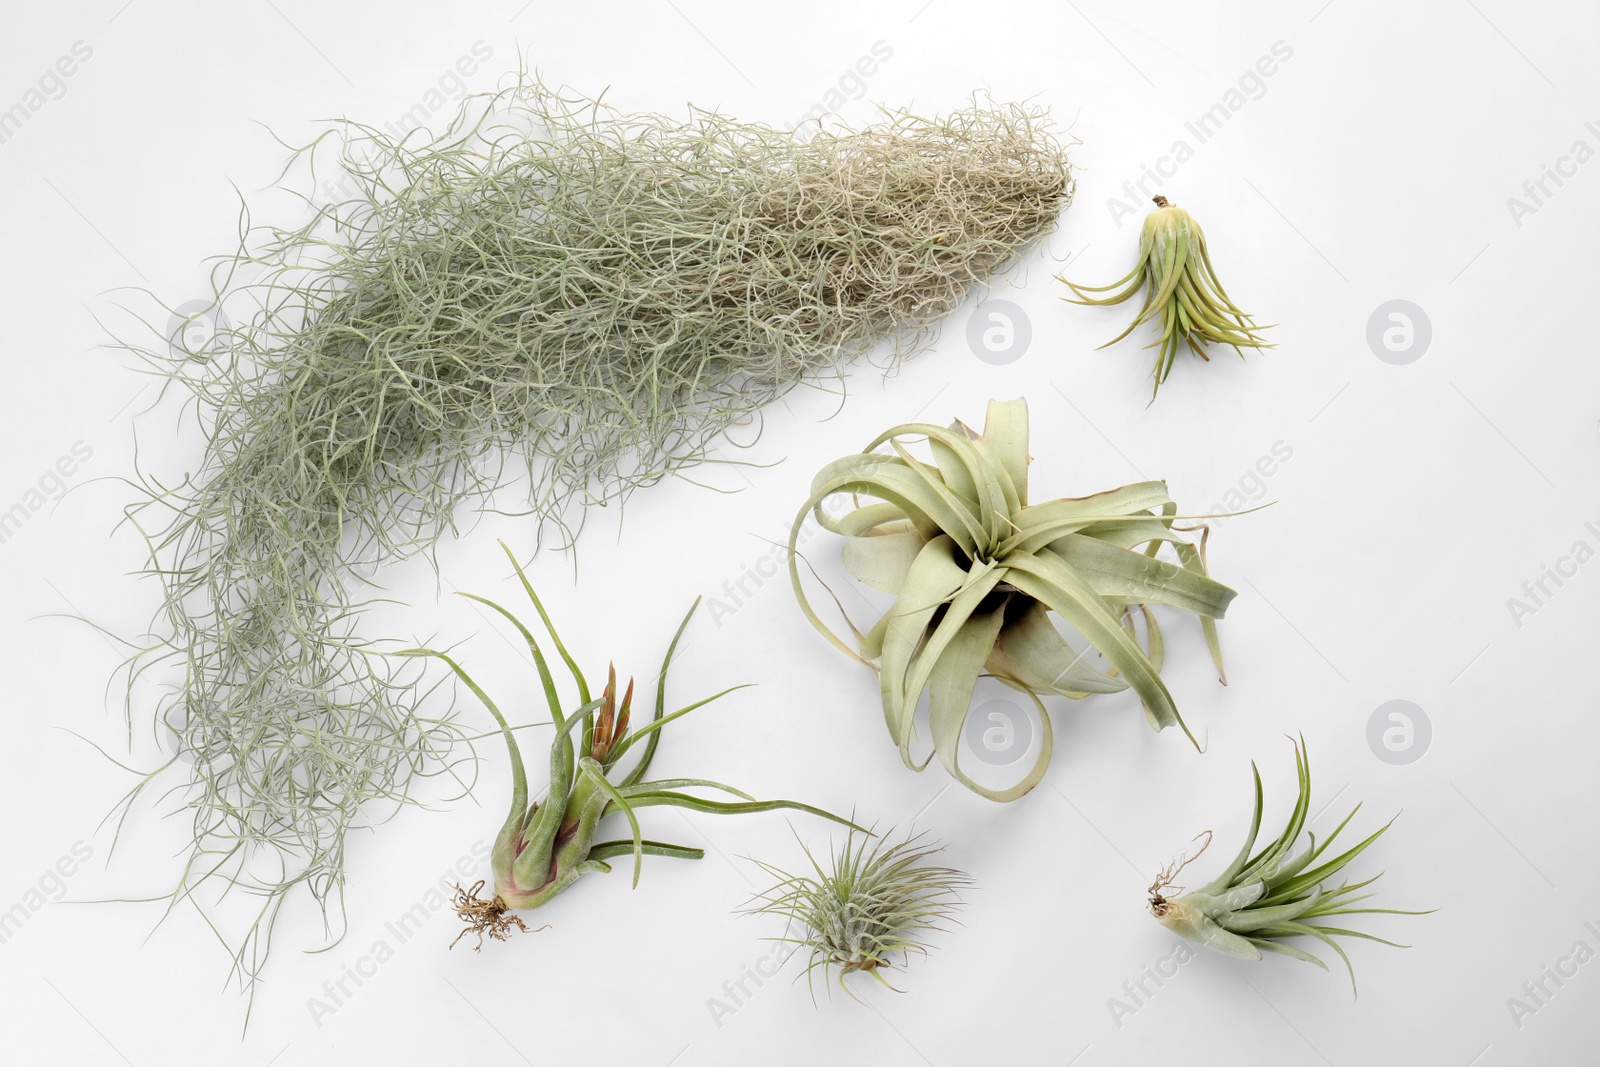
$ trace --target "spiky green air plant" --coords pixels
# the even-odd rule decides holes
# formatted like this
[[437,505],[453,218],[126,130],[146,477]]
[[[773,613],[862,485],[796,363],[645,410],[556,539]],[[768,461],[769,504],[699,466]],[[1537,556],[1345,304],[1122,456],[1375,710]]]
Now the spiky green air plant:
[[812,979],[820,967],[826,980],[837,969],[839,986],[855,997],[846,980],[850,974],[864,971],[891,988],[881,972],[894,966],[898,954],[902,967],[915,954],[927,955],[926,934],[941,931],[962,903],[958,893],[974,883],[965,872],[925,862],[943,849],[937,845],[919,844],[922,834],[890,845],[885,837],[872,842],[851,832],[825,871],[807,848],[805,853],[815,874],[795,875],[759,860],[752,860],[777,882],[772,888],[758,896],[749,911],[783,917],[789,924],[786,936],[772,939],[802,948],[809,954],[805,973],[814,998]]
[[[791,530],[790,577],[805,616],[835,647],[878,671],[885,721],[906,765],[920,771],[933,757],[916,760],[910,749],[920,694],[928,688],[933,750],[949,772],[973,791],[999,801],[1015,800],[1040,781],[1051,757],[1052,733],[1041,695],[1072,697],[1134,689],[1155,729],[1184,724],[1160,674],[1165,646],[1150,604],[1165,604],[1199,615],[1220,677],[1222,668],[1216,625],[1236,593],[1206,575],[1205,529],[1176,526],[1177,510],[1163,481],[1142,482],[1087,497],[1028,503],[1028,406],[1021,400],[990,403],[982,435],[958,421],[948,428],[922,422],[893,427],[859,453],[831,463],[818,474]],[[959,766],[959,747],[975,684],[986,672],[1031,698],[1038,712],[1043,742],[1033,767],[1014,785],[997,791],[972,780]],[[850,623],[857,644],[852,648],[817,616],[801,585],[796,546],[807,511],[826,529],[846,537],[842,560],[856,578],[898,599],[865,634]],[[834,493],[876,498],[836,519],[822,505]],[[1051,622],[1052,611],[1109,663],[1103,670]],[[925,437],[935,462],[919,462],[900,442]],[[1134,636],[1135,612],[1146,620],[1148,650]],[[1201,530],[1198,545],[1182,536],[1189,529]],[[1156,555],[1168,545],[1177,562]],[[874,451],[887,443],[893,455]]]
[[1062,299],[1085,305],[1113,305],[1123,303],[1141,290],[1146,294],[1138,315],[1123,332],[1099,348],[1119,342],[1143,324],[1159,316],[1161,335],[1146,348],[1160,348],[1152,373],[1154,380],[1152,401],[1169,374],[1182,343],[1203,360],[1210,361],[1204,346],[1211,343],[1229,344],[1243,358],[1243,347],[1258,349],[1274,347],[1259,336],[1260,327],[1231,300],[1215,274],[1201,227],[1187,211],[1156,195],[1156,210],[1147,215],[1141,231],[1139,261],[1127,276],[1107,286],[1082,286],[1060,277],[1076,296]]
[[[576,683],[580,706],[567,715],[545,657],[533,633],[511,611],[484,597],[462,594],[499,612],[517,628],[532,654],[555,731],[549,753],[550,787],[545,801],[530,803],[527,775],[513,730],[497,705],[450,655],[429,649],[412,649],[400,654],[441,658],[491,713],[504,737],[511,760],[513,791],[509,814],[497,837],[491,856],[494,886],[492,899],[479,899],[474,891],[457,891],[456,908],[471,932],[503,938],[511,925],[522,926],[509,912],[540,907],[586,874],[610,872],[609,859],[632,855],[635,887],[646,855],[700,860],[704,850],[643,838],[636,811],[644,807],[667,806],[717,814],[740,814],[792,808],[854,827],[852,822],[814,807],[788,800],[762,801],[719,782],[693,778],[645,779],[665,725],[743,686],[732,687],[667,714],[665,707],[666,674],[678,644],[700,600],[690,608],[669,645],[657,683],[654,716],[648,724],[630,734],[633,682],[618,700],[614,665],[601,696],[593,699],[585,677],[565,647],[516,558],[502,543],[557,652]],[[626,817],[631,838],[596,842],[600,825],[614,813]],[[620,772],[618,763],[642,740],[644,748],[630,770]],[[687,793],[686,789],[712,789],[739,799],[718,801]]]
[[[1280,953],[1327,968],[1325,963],[1309,952],[1285,942],[1290,938],[1313,937],[1336,951],[1347,968],[1355,991],[1354,967],[1335,937],[1361,938],[1396,947],[1405,947],[1371,934],[1331,924],[1323,920],[1355,914],[1425,914],[1429,912],[1355,906],[1375,895],[1361,892],[1382,874],[1357,882],[1330,882],[1389,828],[1392,820],[1343,853],[1324,859],[1332,843],[1360,809],[1360,804],[1319,844],[1314,833],[1307,833],[1309,843],[1297,853],[1295,848],[1306,821],[1311,795],[1309,763],[1303,739],[1294,746],[1300,793],[1285,829],[1278,837],[1252,856],[1262,819],[1263,791],[1259,772],[1252,763],[1255,782],[1255,806],[1249,833],[1237,856],[1217,878],[1197,890],[1169,899],[1175,877],[1200,854],[1180,861],[1163,870],[1149,890],[1150,913],[1175,933],[1231,956],[1259,961],[1263,951]],[[1206,846],[1210,845],[1210,831],[1205,831]]]

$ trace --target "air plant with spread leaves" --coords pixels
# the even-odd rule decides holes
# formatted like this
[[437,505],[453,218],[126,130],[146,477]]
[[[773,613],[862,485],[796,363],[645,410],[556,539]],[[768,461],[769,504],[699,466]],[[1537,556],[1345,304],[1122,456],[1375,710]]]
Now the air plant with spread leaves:
[[[1028,405],[1020,400],[990,403],[982,435],[958,421],[948,428],[922,422],[896,426],[873,440],[863,452],[834,461],[819,472],[791,530],[790,577],[804,614],[829,641],[852,658],[878,670],[883,716],[907,766],[920,771],[933,756],[917,761],[911,751],[917,705],[927,689],[933,750],[947,770],[967,787],[993,800],[1013,801],[1039,783],[1051,757],[1052,733],[1041,695],[1076,697],[1134,689],[1153,727],[1184,726],[1160,673],[1164,655],[1162,634],[1149,605],[1169,605],[1198,615],[1220,675],[1222,668],[1216,625],[1236,593],[1207,576],[1204,526],[1198,544],[1186,539],[1164,481],[1141,482],[1087,497],[1028,503]],[[996,791],[973,780],[959,766],[959,747],[975,684],[987,673],[1033,699],[1041,724],[1042,744],[1034,765],[1017,784]],[[809,511],[825,529],[844,536],[843,563],[857,579],[898,599],[864,634],[846,618],[855,638],[854,648],[822,622],[803,590],[798,567],[797,538]],[[875,499],[835,519],[823,505],[835,493]],[[1053,623],[1052,612],[1107,660],[1104,670]],[[925,438],[934,462],[916,460],[901,442]],[[1148,648],[1141,646],[1135,634],[1134,614],[1145,619]],[[1167,546],[1176,561],[1157,556]]]
[[[412,649],[400,654],[439,657],[487,708],[504,736],[511,762],[513,790],[509,813],[490,854],[494,881],[492,898],[479,898],[475,890],[458,890],[455,905],[469,932],[504,939],[512,926],[526,929],[511,912],[537,908],[564,891],[585,874],[610,872],[609,859],[633,857],[633,885],[637,885],[644,855],[700,860],[704,850],[643,838],[636,809],[662,805],[715,814],[741,814],[786,809],[800,810],[853,827],[850,821],[811,806],[788,800],[762,801],[722,783],[696,778],[645,779],[665,725],[743,686],[735,686],[667,714],[666,675],[679,641],[700,601],[691,606],[670,643],[657,682],[654,715],[649,724],[629,733],[634,687],[631,680],[619,700],[614,665],[601,696],[593,699],[587,680],[567,650],[513,553],[505,550],[553,645],[575,682],[580,706],[564,715],[560,694],[537,638],[511,611],[485,597],[462,594],[498,612],[513,624],[531,651],[555,731],[549,754],[550,787],[545,801],[530,803],[527,774],[512,728],[494,701],[450,655],[429,649]],[[625,817],[632,837],[596,842],[601,823],[616,813]],[[687,793],[686,789],[714,790],[738,798],[718,801]],[[622,759],[642,740],[644,746],[630,770],[619,770]]]
[[1266,950],[1327,967],[1317,956],[1285,941],[1292,938],[1313,937],[1333,949],[1345,963],[1355,991],[1354,967],[1335,937],[1356,937],[1396,947],[1406,947],[1365,932],[1353,930],[1324,921],[1357,914],[1425,914],[1429,912],[1356,906],[1375,894],[1361,892],[1382,874],[1355,883],[1331,881],[1392,825],[1392,820],[1346,851],[1325,859],[1330,846],[1359,810],[1360,804],[1321,842],[1310,832],[1307,845],[1295,852],[1309,810],[1311,791],[1309,763],[1303,739],[1294,746],[1300,793],[1283,833],[1252,856],[1262,821],[1263,791],[1259,770],[1254,765],[1255,805],[1250,830],[1239,853],[1221,874],[1198,890],[1168,897],[1183,888],[1173,886],[1174,879],[1211,844],[1211,831],[1204,832],[1205,843],[1194,857],[1184,858],[1163,870],[1149,890],[1149,911],[1166,927],[1189,939],[1236,958],[1259,960]]
[[1063,299],[1086,305],[1120,305],[1143,289],[1144,301],[1137,316],[1121,334],[1099,347],[1109,347],[1159,315],[1161,335],[1146,348],[1160,348],[1152,373],[1154,380],[1152,401],[1171,370],[1182,343],[1203,360],[1210,361],[1205,346],[1211,343],[1228,344],[1243,358],[1243,348],[1263,349],[1273,346],[1260,337],[1260,327],[1232,301],[1216,276],[1202,229],[1187,211],[1156,195],[1156,210],[1147,215],[1142,228],[1138,263],[1127,276],[1107,286],[1081,286],[1061,277],[1076,296]]
[[837,967],[839,987],[856,996],[845,980],[853,973],[866,973],[892,989],[881,971],[908,963],[912,955],[927,955],[926,935],[943,930],[962,903],[959,893],[974,882],[965,872],[926,862],[943,848],[921,842],[922,834],[891,845],[885,836],[872,841],[851,832],[825,869],[807,848],[805,852],[814,874],[792,874],[758,859],[753,861],[777,883],[755,899],[748,911],[782,917],[788,924],[786,935],[772,939],[807,951],[806,976],[814,997],[813,977],[820,967],[826,980]]

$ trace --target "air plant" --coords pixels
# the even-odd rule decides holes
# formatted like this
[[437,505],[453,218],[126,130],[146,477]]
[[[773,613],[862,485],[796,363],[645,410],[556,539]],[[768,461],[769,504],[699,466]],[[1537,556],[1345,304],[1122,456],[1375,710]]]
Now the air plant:
[[[1128,275],[1107,286],[1082,286],[1060,277],[1076,296],[1062,299],[1085,305],[1113,305],[1123,303],[1142,290],[1146,296],[1137,316],[1123,332],[1099,348],[1116,343],[1159,315],[1161,335],[1145,347],[1160,349],[1152,373],[1154,380],[1152,402],[1171,370],[1182,342],[1202,360],[1210,361],[1205,346],[1211,343],[1229,344],[1243,358],[1243,348],[1260,349],[1274,347],[1259,336],[1260,327],[1230,299],[1215,273],[1202,229],[1188,212],[1159,195],[1152,198],[1158,209],[1147,215],[1141,231],[1138,263]],[[1102,298],[1090,295],[1118,290]]]
[[[799,134],[698,109],[681,118],[631,113],[543,85],[524,71],[506,91],[467,98],[444,131],[400,131],[340,120],[294,154],[281,185],[311,209],[305,224],[255,225],[241,212],[241,246],[217,265],[212,303],[233,323],[201,354],[171,346],[164,307],[145,342],[126,346],[185,403],[206,443],[196,469],[179,479],[141,471],[127,519],[145,540],[161,601],[148,638],[135,641],[128,675],[144,679],[172,689],[152,715],[178,735],[195,845],[171,899],[195,902],[198,883],[215,877],[221,890],[247,880],[276,908],[281,895],[305,886],[328,914],[339,914],[348,832],[380,819],[367,802],[409,803],[412,783],[449,759],[460,732],[421,713],[421,695],[366,644],[357,624],[383,564],[429,551],[468,511],[526,470],[527,513],[560,542],[575,537],[586,509],[718,458],[724,432],[802,382],[831,388],[851,361],[881,344],[887,367],[924,344],[941,318],[1054,224],[1074,189],[1065,148],[1042,109],[978,101],[938,118],[891,112],[873,124]],[[258,923],[230,946],[253,980],[270,925]]]
[[942,931],[962,903],[959,893],[974,882],[965,872],[926,862],[943,848],[922,842],[922,834],[890,844],[886,836],[871,841],[851,831],[825,870],[808,848],[804,851],[814,873],[794,875],[761,860],[752,860],[777,883],[754,900],[747,910],[786,919],[786,935],[772,939],[807,951],[806,978],[815,998],[814,974],[820,968],[826,981],[838,969],[838,986],[855,996],[846,979],[853,973],[866,973],[891,989],[882,972],[916,955],[927,955],[927,934]]
[[[657,680],[654,714],[649,723],[629,733],[634,687],[632,680],[620,697],[614,664],[600,697],[592,698],[588,682],[561,640],[514,554],[501,542],[525,590],[576,686],[580,706],[565,715],[553,675],[536,637],[516,615],[494,601],[472,594],[461,594],[496,611],[512,623],[531,651],[555,731],[549,751],[550,785],[545,800],[530,803],[528,779],[514,731],[494,701],[449,654],[429,649],[411,649],[399,654],[440,658],[491,713],[506,743],[512,770],[512,804],[492,850],[493,896],[478,898],[477,888],[457,891],[455,907],[471,932],[504,940],[511,928],[526,929],[512,912],[541,907],[586,874],[610,872],[609,859],[633,857],[633,885],[637,887],[644,855],[689,859],[702,859],[704,850],[643,838],[637,809],[661,805],[714,814],[743,814],[785,809],[802,811],[855,828],[851,821],[806,804],[784,800],[761,801],[731,786],[698,778],[645,779],[665,725],[744,686],[734,686],[667,714],[666,675],[679,642],[700,601],[691,606],[670,643]],[[602,823],[612,815],[623,815],[631,832],[630,838],[595,841]],[[642,741],[644,746],[630,769],[621,770],[622,759]],[[682,790],[713,790],[738,799],[709,799]]]
[[1255,785],[1255,805],[1250,830],[1239,853],[1221,874],[1198,890],[1171,897],[1183,888],[1172,885],[1178,875],[1211,845],[1211,831],[1204,831],[1205,842],[1195,856],[1181,859],[1163,870],[1149,889],[1149,910],[1164,926],[1192,941],[1237,958],[1259,960],[1267,950],[1328,968],[1317,956],[1285,941],[1292,938],[1311,937],[1333,949],[1344,960],[1355,992],[1354,967],[1335,937],[1361,938],[1396,947],[1406,947],[1368,933],[1330,924],[1324,920],[1355,914],[1426,914],[1430,912],[1355,906],[1375,895],[1361,892],[1382,874],[1354,883],[1331,883],[1352,861],[1388,830],[1392,820],[1346,851],[1324,859],[1332,843],[1360,809],[1360,804],[1319,844],[1315,833],[1308,833],[1308,843],[1296,853],[1295,848],[1306,821],[1311,797],[1309,762],[1303,739],[1294,744],[1299,794],[1286,827],[1278,837],[1252,856],[1262,819],[1263,791],[1259,770],[1252,763]]
[[[1177,510],[1163,481],[1141,482],[1087,497],[1028,503],[1028,414],[1025,400],[990,403],[982,435],[958,421],[948,428],[920,423],[896,426],[873,440],[863,452],[832,462],[818,473],[793,525],[789,544],[791,581],[803,612],[820,633],[849,657],[877,670],[885,722],[906,766],[921,771],[933,757],[916,760],[911,751],[917,705],[924,690],[930,690],[929,713],[933,750],[949,773],[979,794],[1000,801],[1016,800],[1040,781],[1053,751],[1051,727],[1041,696],[1081,697],[1133,688],[1153,727],[1185,726],[1159,673],[1165,655],[1161,631],[1149,604],[1169,605],[1198,615],[1224,684],[1216,624],[1236,593],[1207,576],[1204,527],[1176,526]],[[973,780],[959,766],[959,747],[975,684],[986,673],[1033,699],[1041,723],[1042,745],[1033,767],[1014,785],[996,791]],[[796,551],[800,530],[809,511],[825,529],[844,536],[843,563],[857,579],[898,599],[865,633],[849,621],[853,647],[821,620],[802,588]],[[823,505],[834,493],[874,499],[835,519]],[[935,462],[918,461],[901,442],[925,437]],[[1090,646],[1081,649],[1052,622],[1053,612]],[[1145,620],[1147,648],[1135,638],[1135,613]],[[1090,647],[1106,657],[1107,670],[1088,658]],[[1182,536],[1195,528],[1201,533],[1198,545]],[[1157,556],[1166,546],[1176,561]]]

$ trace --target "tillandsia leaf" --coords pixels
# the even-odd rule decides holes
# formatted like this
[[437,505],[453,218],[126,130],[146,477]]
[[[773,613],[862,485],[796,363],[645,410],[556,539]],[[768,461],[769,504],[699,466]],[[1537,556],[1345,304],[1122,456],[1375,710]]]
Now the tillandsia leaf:
[[1084,305],[1112,305],[1122,303],[1143,290],[1145,297],[1138,314],[1125,330],[1100,348],[1118,342],[1149,321],[1159,318],[1160,336],[1146,348],[1157,348],[1152,401],[1169,374],[1182,343],[1203,360],[1210,361],[1205,347],[1212,343],[1228,344],[1243,358],[1243,348],[1260,349],[1274,347],[1259,335],[1268,326],[1259,326],[1230,299],[1215,274],[1201,226],[1185,211],[1161,196],[1153,197],[1157,209],[1146,216],[1140,236],[1139,261],[1132,272],[1110,286],[1082,286],[1060,277],[1075,295],[1062,299]]
[[922,834],[890,844],[889,835],[879,836],[851,831],[837,851],[830,854],[826,868],[802,843],[812,873],[795,875],[760,860],[751,860],[776,882],[745,907],[746,913],[773,915],[785,920],[785,933],[772,939],[806,951],[805,975],[815,1000],[814,976],[820,969],[825,981],[837,972],[837,984],[853,997],[858,996],[845,980],[852,974],[865,972],[892,989],[881,971],[908,963],[911,955],[927,955],[927,934],[944,930],[962,904],[960,893],[975,883],[966,873],[929,862],[943,847],[925,842]]
[[[550,745],[550,790],[544,803],[529,805],[526,769],[511,726],[495,702],[450,655],[428,649],[410,649],[402,655],[439,657],[488,709],[506,741],[513,779],[512,807],[498,835],[491,856],[493,895],[484,900],[473,890],[458,890],[456,909],[472,933],[504,940],[511,929],[527,929],[510,912],[542,906],[586,874],[610,872],[608,860],[631,856],[636,887],[646,855],[700,859],[701,849],[645,839],[636,810],[661,805],[714,814],[747,814],[785,809],[809,813],[860,831],[852,821],[813,806],[787,800],[759,800],[731,786],[700,778],[645,779],[665,725],[733,691],[728,689],[668,714],[665,700],[666,676],[679,642],[700,601],[691,607],[674,635],[657,678],[655,714],[650,723],[631,733],[628,724],[634,689],[631,679],[620,699],[615,667],[608,668],[607,683],[599,698],[590,699],[588,687],[508,546],[502,543],[551,640],[570,669],[583,703],[566,715],[536,636],[513,613],[489,600],[473,596],[510,619],[532,651],[556,731]],[[595,842],[599,826],[614,813],[625,817],[631,835],[628,840]],[[646,742],[631,770],[611,780],[620,761],[642,737]],[[736,800],[712,800],[683,790],[706,789],[732,795]]]
[[[1076,697],[1134,689],[1153,727],[1184,726],[1160,673],[1166,647],[1150,605],[1168,606],[1200,616],[1222,676],[1214,621],[1224,615],[1236,592],[1209,577],[1203,549],[1207,528],[1199,526],[1200,544],[1189,541],[1164,481],[1143,482],[1080,498],[1029,504],[1028,405],[1020,400],[990,403],[982,434],[957,421],[949,428],[918,422],[894,427],[870,442],[865,452],[833,461],[819,472],[791,530],[789,567],[792,585],[805,616],[836,648],[877,670],[884,722],[907,767],[920,770],[936,755],[949,774],[974,791],[997,801],[1017,800],[1041,780],[1050,759],[1053,735],[1042,695]],[[1010,786],[995,789],[974,780],[960,767],[960,743],[978,678],[992,676],[1030,696],[1041,719],[1041,748],[1031,767]],[[823,622],[800,583],[798,539],[807,515],[843,538],[842,561],[856,579],[896,597],[895,604],[864,631],[846,620],[856,641],[849,641]],[[917,708],[928,691],[933,752],[919,757],[912,752]],[[822,505],[835,494],[851,495],[854,508],[837,517]],[[935,462],[923,463],[906,446],[926,441]],[[1145,620],[1146,641],[1141,647],[1133,624],[1136,616]]]
[[1392,826],[1392,820],[1355,845],[1312,868],[1355,816],[1360,804],[1322,841],[1307,833],[1308,843],[1298,854],[1294,853],[1310,807],[1311,778],[1303,736],[1294,745],[1298,785],[1298,797],[1282,834],[1253,854],[1262,820],[1263,792],[1259,771],[1252,765],[1255,795],[1251,825],[1240,850],[1218,877],[1195,891],[1183,894],[1173,883],[1179,873],[1209,847],[1212,834],[1204,832],[1205,842],[1194,857],[1185,857],[1163,869],[1148,892],[1151,914],[1178,934],[1234,957],[1259,960],[1263,951],[1276,952],[1327,968],[1321,958],[1283,940],[1310,936],[1336,951],[1349,971],[1353,994],[1356,988],[1353,965],[1335,937],[1356,937],[1405,948],[1375,935],[1317,921],[1350,914],[1427,914],[1431,912],[1354,906],[1372,896],[1359,892],[1377,880],[1379,874],[1357,883],[1331,881]]

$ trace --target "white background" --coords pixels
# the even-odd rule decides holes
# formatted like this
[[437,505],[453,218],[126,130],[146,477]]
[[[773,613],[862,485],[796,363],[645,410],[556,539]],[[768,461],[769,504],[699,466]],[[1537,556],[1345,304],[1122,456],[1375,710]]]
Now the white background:
[[[1240,591],[1223,629],[1231,685],[1218,687],[1193,624],[1171,619],[1168,681],[1208,752],[1147,729],[1131,697],[1058,708],[1055,765],[1031,796],[1004,808],[903,769],[882,727],[873,683],[814,636],[780,583],[768,583],[719,626],[700,616],[674,683],[682,701],[740,681],[760,683],[670,731],[655,766],[934,832],[978,882],[960,928],[886,990],[811,1002],[794,962],[726,1015],[712,1001],[765,954],[772,924],[733,913],[759,883],[742,854],[793,864],[800,850],[783,817],[647,816],[658,835],[708,847],[703,863],[650,860],[636,892],[623,873],[586,880],[535,917],[552,929],[472,954],[442,913],[320,1019],[309,1005],[501,820],[507,771],[489,747],[476,804],[404,813],[351,845],[347,939],[325,954],[313,910],[287,911],[243,1042],[244,1000],[224,984],[227,959],[192,909],[130,904],[48,903],[0,945],[0,1055],[14,1064],[566,1062],[593,1055],[636,1064],[923,1063],[1571,1064],[1591,1062],[1600,962],[1586,962],[1539,1006],[1521,988],[1583,943],[1600,950],[1593,790],[1600,733],[1591,688],[1600,563],[1585,564],[1518,626],[1506,602],[1600,525],[1592,309],[1599,163],[1590,161],[1519,220],[1506,202],[1583,140],[1598,149],[1600,11],[1586,4],[1360,2],[1072,4],[646,2],[602,5],[118,1],[10,6],[0,38],[0,109],[82,40],[93,55],[0,149],[1,510],[19,502],[78,441],[94,454],[0,549],[7,734],[0,752],[0,910],[25,900],[77,841],[94,856],[65,882],[67,902],[157,894],[171,884],[184,827],[139,808],[108,867],[111,833],[97,824],[131,781],[73,733],[128,759],[113,646],[63,612],[133,634],[155,605],[133,539],[113,534],[137,431],[144,466],[174,476],[196,462],[199,438],[104,339],[145,287],[172,305],[205,293],[202,258],[232,247],[239,187],[253,203],[284,157],[264,126],[296,140],[325,115],[389,122],[411,107],[480,40],[494,55],[469,82],[487,89],[524,54],[548,78],[634,108],[681,113],[688,102],[785,125],[813,106],[879,41],[891,51],[841,117],[868,120],[873,101],[942,110],[981,88],[1050,105],[1080,140],[1078,196],[1056,233],[998,285],[1031,319],[1031,347],[1007,367],[978,360],[964,338],[975,299],[954,314],[942,339],[889,380],[864,368],[844,405],[805,391],[772,411],[751,458],[779,466],[715,475],[733,494],[661,485],[591,523],[576,558],[541,555],[533,572],[584,665],[648,675],[690,599],[717,595],[780,536],[816,467],[910,417],[980,420],[988,396],[1031,400],[1035,500],[1165,476],[1185,510],[1210,510],[1237,487],[1275,507],[1222,523],[1211,543],[1212,572]],[[1274,812],[1289,803],[1293,731],[1310,743],[1322,831],[1359,799],[1358,831],[1404,813],[1354,871],[1386,870],[1379,904],[1440,909],[1428,918],[1373,918],[1366,926],[1415,947],[1350,944],[1360,984],[1277,956],[1256,964],[1202,955],[1136,1006],[1121,989],[1171,953],[1175,940],[1142,910],[1149,876],[1207,826],[1230,852],[1248,817],[1249,761],[1260,762]],[[1107,204],[1182,137],[1196,150],[1162,190],[1198,215],[1231,293],[1275,327],[1272,353],[1179,364],[1154,407],[1138,347],[1093,351],[1130,312],[1071,307],[1052,273],[1105,282],[1128,269],[1137,231]],[[495,627],[413,564],[384,574],[404,606],[367,621],[368,635],[460,641],[473,670],[524,720],[534,716],[529,665]],[[496,536],[532,550],[529,523],[489,515],[439,551],[447,586],[512,598]],[[1389,699],[1413,700],[1432,720],[1432,747],[1411,765],[1386,764],[1367,745],[1367,719]],[[1368,316],[1393,298],[1416,302],[1432,322],[1431,347],[1409,366],[1381,362],[1366,344]],[[1212,139],[1199,146],[1185,129],[1280,40],[1293,53]],[[1259,488],[1250,471],[1280,442],[1293,452]],[[826,849],[827,826],[795,817],[795,832]],[[137,716],[132,758],[159,757]]]

